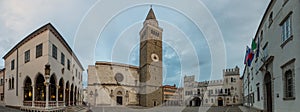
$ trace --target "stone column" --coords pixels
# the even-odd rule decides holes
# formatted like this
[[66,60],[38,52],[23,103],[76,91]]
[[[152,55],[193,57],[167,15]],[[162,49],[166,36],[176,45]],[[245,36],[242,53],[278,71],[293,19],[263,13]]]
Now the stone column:
[[46,89],[46,107],[44,108],[48,108],[49,106],[49,83],[47,82],[45,83]]
[[35,87],[33,83],[32,88],[32,107],[34,107],[35,97]]
[[[65,96],[66,94],[65,89],[63,89],[63,102],[65,108]],[[64,86],[62,87],[64,88]]]
[[56,85],[56,105],[58,108],[58,99],[59,95],[58,97],[58,91],[60,87],[59,85]]
[[75,91],[74,89],[72,94],[73,94],[72,100],[73,98],[72,103],[73,107],[75,103],[73,102],[75,102],[74,99],[75,96],[74,91]]
[[68,99],[68,105],[69,107],[71,103],[70,102],[70,88],[69,91],[67,92],[69,92],[68,97],[69,101]]

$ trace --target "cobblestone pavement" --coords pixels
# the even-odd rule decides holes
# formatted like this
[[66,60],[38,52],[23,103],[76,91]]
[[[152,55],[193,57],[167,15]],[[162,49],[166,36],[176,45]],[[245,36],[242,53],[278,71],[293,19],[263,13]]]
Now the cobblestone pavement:
[[[140,106],[134,107],[125,107],[119,106],[121,107],[93,107],[91,108],[92,112],[142,112],[140,111],[145,112],[245,112],[249,111],[248,108],[241,106],[232,106],[208,107],[189,107],[177,106],[171,107],[173,106],[167,107],[158,107],[152,108],[138,107]],[[6,107],[2,105],[0,105],[0,112],[22,112],[19,110],[15,109]],[[80,112],[84,112],[88,110],[87,108],[85,109],[80,110]],[[251,112],[257,112],[256,110],[252,109]]]
[[185,107],[181,106],[167,107],[157,107],[153,108],[137,107],[111,107],[107,106],[109,107],[93,107],[90,109],[94,112],[243,112],[238,106],[234,106],[216,107]]
[[216,107],[211,107],[210,110],[209,108],[207,112],[244,112],[237,106],[218,106]]
[[21,111],[16,109],[10,108],[0,105],[0,112],[21,112]]
[[244,112],[261,112],[261,110],[258,110],[256,109],[243,106],[239,106],[240,109]]
[[91,107],[91,110],[94,112],[181,112],[185,107],[176,106],[172,107],[157,107],[153,108],[137,107],[139,106],[135,107],[129,107],[118,106],[114,107]]

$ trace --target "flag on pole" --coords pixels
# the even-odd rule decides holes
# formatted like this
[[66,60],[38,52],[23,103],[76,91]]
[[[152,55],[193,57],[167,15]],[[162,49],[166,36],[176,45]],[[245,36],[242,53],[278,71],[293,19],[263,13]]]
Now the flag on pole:
[[259,54],[260,50],[259,52],[260,48],[260,41],[259,40],[261,39],[258,38],[257,46],[256,57],[257,59],[259,56]]
[[247,45],[246,50],[246,54],[245,55],[244,64],[246,64],[247,66],[251,66],[251,63],[254,57],[254,53]]
[[250,66],[251,66],[251,63],[254,57],[254,53],[250,48],[250,52],[247,57],[247,65]]
[[254,39],[252,39],[251,50],[254,51],[257,47],[257,45]]
[[244,64],[247,64],[248,58],[248,54],[250,53],[250,49],[247,45],[246,47],[246,52],[244,60]]

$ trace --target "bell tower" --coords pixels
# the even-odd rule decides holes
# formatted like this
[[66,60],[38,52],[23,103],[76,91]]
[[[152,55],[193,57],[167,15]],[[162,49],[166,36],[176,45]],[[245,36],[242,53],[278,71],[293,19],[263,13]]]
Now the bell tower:
[[141,106],[150,107],[157,106],[162,104],[162,95],[163,97],[162,88],[162,56],[162,35],[163,29],[159,27],[158,22],[156,19],[152,6],[143,24],[143,27],[140,32],[140,60],[139,64],[140,80],[140,104]]

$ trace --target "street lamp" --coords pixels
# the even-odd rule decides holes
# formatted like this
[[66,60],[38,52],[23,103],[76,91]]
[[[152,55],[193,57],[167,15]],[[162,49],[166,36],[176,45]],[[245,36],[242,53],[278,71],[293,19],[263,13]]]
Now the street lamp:
[[89,95],[90,95],[90,100],[88,104],[88,112],[92,111],[91,110],[91,106],[90,108],[91,102],[90,104],[93,94],[92,90]]
[[45,66],[45,76],[47,80],[50,76],[50,72],[51,68],[50,70],[50,64],[48,62]]

